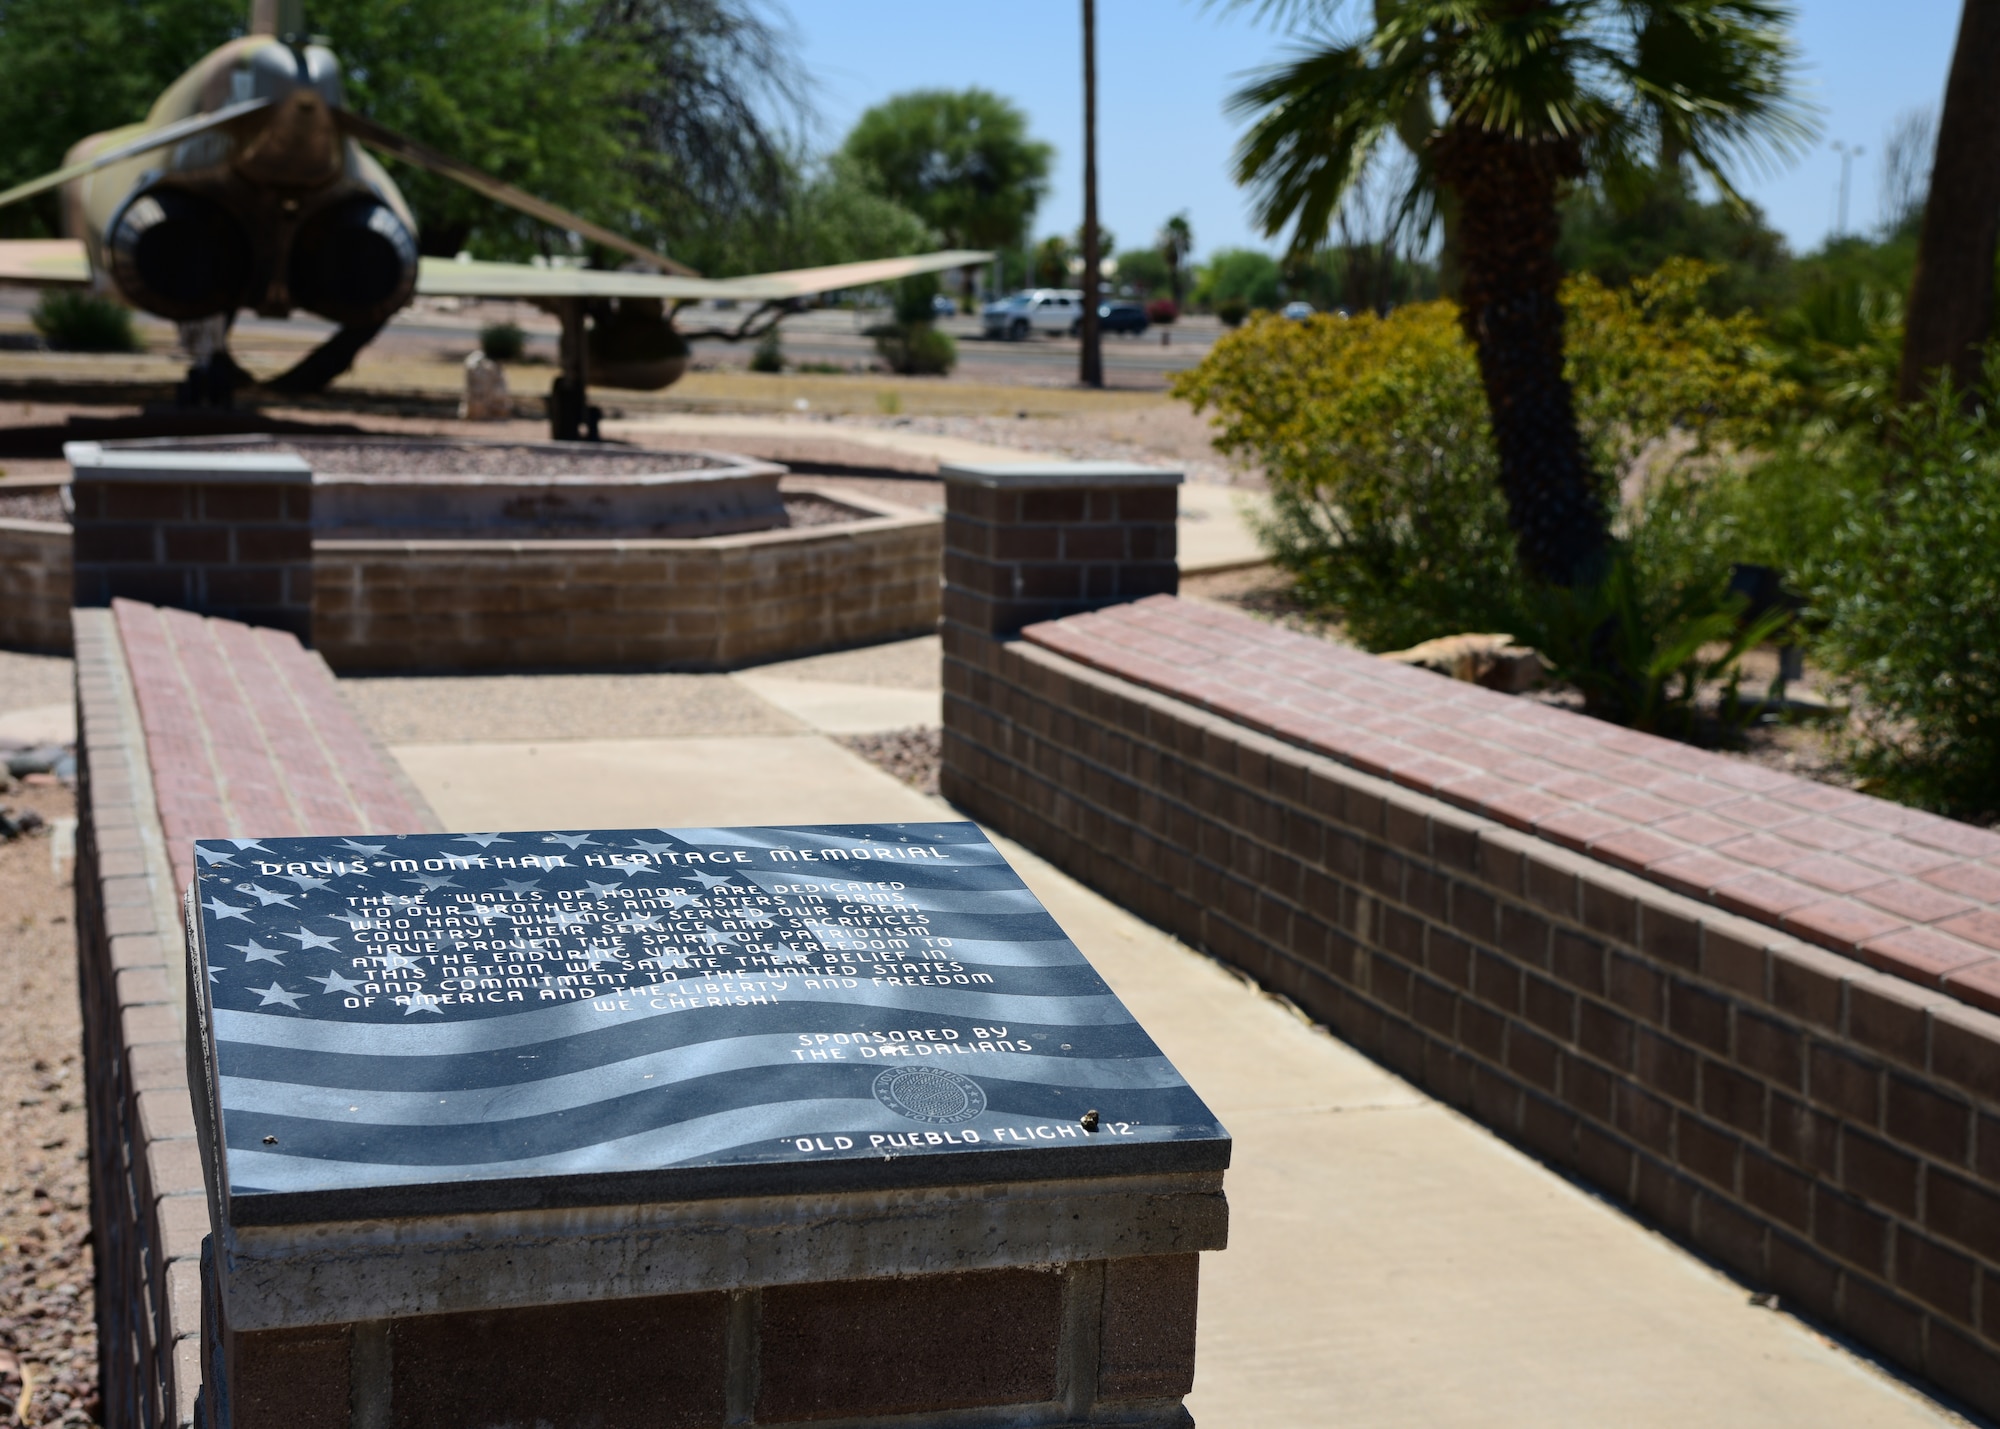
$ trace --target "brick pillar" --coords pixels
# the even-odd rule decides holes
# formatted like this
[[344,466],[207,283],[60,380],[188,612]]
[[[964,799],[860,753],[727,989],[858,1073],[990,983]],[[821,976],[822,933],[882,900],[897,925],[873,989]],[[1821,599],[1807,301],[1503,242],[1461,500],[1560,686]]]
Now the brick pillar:
[[177,449],[175,444],[118,445],[75,441],[64,448],[72,469],[74,602],[78,607],[105,606],[118,596],[286,630],[303,638],[310,636],[312,597],[312,469],[294,454]]
[[1046,462],[943,465],[947,495],[943,615],[946,623],[991,638],[1005,638],[1031,623],[1177,590],[1176,533],[1178,472],[1115,462]]

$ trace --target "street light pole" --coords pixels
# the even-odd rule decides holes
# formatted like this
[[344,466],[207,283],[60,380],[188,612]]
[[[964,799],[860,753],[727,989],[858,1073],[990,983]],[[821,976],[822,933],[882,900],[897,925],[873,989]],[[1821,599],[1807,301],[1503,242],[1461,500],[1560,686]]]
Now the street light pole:
[[1083,276],[1079,381],[1084,387],[1103,387],[1103,376],[1099,321],[1101,263],[1097,203],[1096,146],[1095,24],[1095,0],[1082,0],[1084,96],[1084,175]]
[[1840,141],[1834,141],[1831,147],[1841,156],[1841,169],[1837,201],[1837,212],[1834,237],[1844,237],[1847,231],[1851,168],[1853,161],[1865,153],[1865,146],[1850,146]]

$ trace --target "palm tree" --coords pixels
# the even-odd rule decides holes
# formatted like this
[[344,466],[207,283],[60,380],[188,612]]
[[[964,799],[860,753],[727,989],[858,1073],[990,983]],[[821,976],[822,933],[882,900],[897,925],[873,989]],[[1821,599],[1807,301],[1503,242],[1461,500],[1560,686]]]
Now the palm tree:
[[[1478,356],[1513,530],[1527,572],[1554,586],[1588,585],[1604,568],[1611,541],[1603,484],[1585,457],[1563,368],[1563,320],[1558,298],[1558,201],[1566,186],[1592,176],[1613,188],[1638,183],[1661,153],[1693,167],[1734,199],[1728,171],[1740,160],[1784,156],[1812,136],[1807,112],[1792,98],[1793,49],[1783,0],[1376,0],[1372,33],[1359,40],[1319,44],[1262,76],[1234,97],[1233,107],[1253,120],[1237,151],[1236,178],[1255,192],[1257,217],[1270,237],[1290,226],[1295,254],[1323,246],[1343,205],[1393,136],[1416,147],[1415,183],[1402,204],[1404,213],[1453,209],[1462,322]],[[1264,0],[1260,8],[1326,17],[1339,0]]]
[[1157,249],[1168,267],[1170,293],[1177,312],[1183,306],[1186,264],[1193,250],[1193,236],[1188,214],[1184,211],[1171,217],[1165,222],[1156,238]]
[[1983,347],[1991,331],[1996,244],[2000,244],[2000,86],[1993,81],[2000,61],[2000,4],[1990,0],[1965,0],[1944,100],[1908,306],[1898,394],[1903,401],[1916,401],[1941,368],[1949,371],[1959,392],[1970,396],[1982,378]]

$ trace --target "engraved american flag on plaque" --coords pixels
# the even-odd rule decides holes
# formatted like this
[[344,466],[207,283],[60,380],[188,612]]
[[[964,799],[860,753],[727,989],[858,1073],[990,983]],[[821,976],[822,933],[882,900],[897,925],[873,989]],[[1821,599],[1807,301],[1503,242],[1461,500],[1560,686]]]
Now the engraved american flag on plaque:
[[246,1226],[365,1216],[1225,1168],[1229,1135],[990,842],[970,822],[902,825],[545,831],[200,841],[189,902],[192,1071],[207,1100],[200,1118],[227,1220]]

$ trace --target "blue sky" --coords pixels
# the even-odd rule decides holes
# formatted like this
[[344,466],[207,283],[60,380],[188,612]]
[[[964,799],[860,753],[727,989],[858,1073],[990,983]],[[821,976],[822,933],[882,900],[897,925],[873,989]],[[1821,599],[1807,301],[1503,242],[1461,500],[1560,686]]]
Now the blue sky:
[[[1246,75],[1283,55],[1287,36],[1243,11],[1204,8],[1195,0],[1098,0],[1100,200],[1104,222],[1123,245],[1147,239],[1170,213],[1188,210],[1202,252],[1229,245],[1271,246],[1253,232],[1243,195],[1228,179],[1230,154],[1239,126],[1223,113],[1224,100]],[[777,0],[776,9],[789,13],[816,91],[824,143],[833,143],[867,106],[901,89],[979,85],[1007,95],[1028,113],[1034,132],[1059,150],[1052,190],[1037,220],[1037,232],[1074,231],[1081,219],[1080,5],[1077,0],[1012,0],[1004,6],[911,0]],[[1955,0],[1802,0],[1797,26],[1808,96],[1821,110],[1824,133],[1816,147],[1781,174],[1744,174],[1741,185],[1799,251],[1820,243],[1833,222],[1841,159],[1828,146],[1836,139],[1866,150],[1853,167],[1848,226],[1863,229],[1876,222],[1881,140],[1900,113],[1939,102],[1960,8]]]

